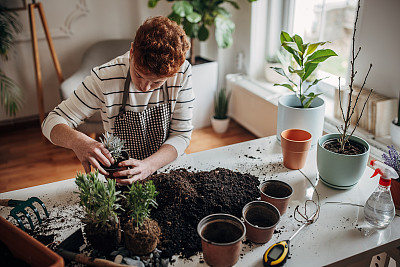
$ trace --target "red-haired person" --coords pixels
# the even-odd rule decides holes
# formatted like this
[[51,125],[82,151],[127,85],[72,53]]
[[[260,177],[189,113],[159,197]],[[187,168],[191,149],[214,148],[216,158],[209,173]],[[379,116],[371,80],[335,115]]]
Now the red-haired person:
[[[91,171],[91,166],[106,176],[110,175],[99,165],[109,166],[114,163],[112,156],[103,144],[74,129],[86,119],[99,110],[101,114],[105,131],[114,134],[124,140],[130,155],[129,159],[120,163],[126,169],[112,174],[119,184],[130,184],[135,181],[144,179],[175,159],[182,154],[189,144],[193,127],[192,122],[193,103],[195,98],[192,86],[192,78],[191,65],[186,59],[186,54],[190,46],[184,31],[179,25],[165,17],[159,16],[146,20],[139,28],[128,52],[100,66],[93,68],[90,74],[74,92],[69,99],[65,100],[49,113],[42,126],[43,133],[53,144],[73,150],[87,172]],[[127,175],[128,179],[119,179]]]

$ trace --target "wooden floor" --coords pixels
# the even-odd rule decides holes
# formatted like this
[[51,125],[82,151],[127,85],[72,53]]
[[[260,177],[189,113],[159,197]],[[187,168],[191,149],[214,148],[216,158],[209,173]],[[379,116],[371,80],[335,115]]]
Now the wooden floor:
[[[83,172],[83,168],[73,152],[71,150],[55,146],[42,136],[39,125],[35,123],[23,129],[9,130],[1,129],[0,136],[0,170],[2,170],[0,176],[0,193],[33,186],[72,178],[73,178],[78,170]],[[192,153],[255,139],[256,137],[245,129],[235,122],[231,121],[228,131],[223,134],[215,134],[211,127],[195,130],[192,135],[191,142],[185,153]]]

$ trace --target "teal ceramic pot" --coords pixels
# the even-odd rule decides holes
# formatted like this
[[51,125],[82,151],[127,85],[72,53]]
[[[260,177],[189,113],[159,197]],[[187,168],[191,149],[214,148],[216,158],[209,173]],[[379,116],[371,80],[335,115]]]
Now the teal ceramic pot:
[[345,155],[332,152],[323,148],[324,143],[332,139],[336,139],[341,136],[338,134],[328,134],[319,138],[317,149],[317,164],[320,180],[325,184],[330,187],[338,189],[347,189],[356,185],[364,173],[368,160],[370,149],[369,144],[361,138],[354,136],[350,137],[350,140],[356,142],[365,148],[364,153],[357,155]]

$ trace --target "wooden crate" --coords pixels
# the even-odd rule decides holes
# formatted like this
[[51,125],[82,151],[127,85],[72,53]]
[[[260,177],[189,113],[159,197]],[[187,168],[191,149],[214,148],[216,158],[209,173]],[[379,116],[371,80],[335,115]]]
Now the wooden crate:
[[[365,107],[361,118],[358,127],[363,129],[374,135],[376,137],[386,136],[390,134],[390,126],[391,122],[397,115],[397,99],[387,97],[377,93],[373,92],[370,96],[368,101]],[[370,89],[363,89],[359,97],[357,105],[351,120],[351,124],[355,125],[359,116],[361,113],[365,102],[368,96]],[[339,102],[339,92],[336,88],[335,95],[335,104],[334,117],[342,121],[342,117]],[[349,89],[342,90],[340,92],[343,110],[347,110]],[[359,92],[360,88],[354,87],[353,96],[352,98],[353,106]]]

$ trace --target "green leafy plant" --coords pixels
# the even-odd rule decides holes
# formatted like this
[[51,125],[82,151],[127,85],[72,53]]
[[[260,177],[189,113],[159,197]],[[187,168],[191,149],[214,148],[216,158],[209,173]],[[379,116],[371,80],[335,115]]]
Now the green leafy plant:
[[155,186],[151,180],[150,180],[143,184],[137,181],[131,185],[129,192],[127,196],[127,206],[129,210],[129,214],[136,224],[136,227],[140,227],[143,223],[146,218],[149,218],[150,214],[151,208],[156,208],[158,205],[155,199],[158,194],[156,190]]
[[[18,20],[18,16],[16,12],[11,11],[7,9],[4,5],[0,4],[0,55],[3,60],[7,61],[9,58],[9,53],[13,46],[15,41],[15,35],[21,30],[22,26]],[[0,97],[1,105],[8,116],[15,116],[17,112],[18,112],[22,105],[22,90],[20,86],[14,81],[10,78],[6,76],[4,72],[0,68]]]
[[230,96],[230,92],[227,92],[226,88],[222,88],[218,90],[217,90],[214,97],[214,109],[215,113],[214,118],[217,119],[226,119],[228,110]]
[[282,31],[280,37],[282,47],[289,52],[296,63],[296,67],[288,66],[288,72],[293,75],[297,76],[299,81],[296,83],[293,78],[286,74],[282,68],[272,67],[277,73],[287,78],[290,83],[280,84],[273,84],[276,86],[282,86],[287,88],[296,94],[300,101],[302,108],[309,108],[313,100],[320,94],[316,94],[313,92],[308,92],[311,87],[319,83],[323,79],[314,79],[306,88],[304,83],[316,69],[320,63],[325,61],[330,57],[338,55],[333,50],[329,49],[318,49],[318,47],[322,46],[328,42],[307,43],[303,43],[303,38],[296,34],[291,36],[286,32]]
[[114,179],[108,179],[105,183],[98,178],[98,171],[86,174],[77,173],[75,181],[78,187],[79,191],[78,193],[81,201],[79,203],[86,213],[86,220],[100,227],[108,226],[112,226],[118,223],[118,211],[122,207],[117,203],[122,196],[120,191],[116,191],[116,183]]
[[[235,0],[210,0],[206,1],[202,0],[166,0],[169,2],[175,2],[172,6],[172,13],[168,16],[171,20],[175,21],[180,25],[182,25],[188,37],[191,38],[191,48],[190,52],[191,64],[195,64],[194,49],[194,44],[193,40],[196,38],[200,41],[206,41],[209,37],[209,27],[215,26],[215,38],[219,48],[227,48],[231,46],[233,42],[232,34],[235,28],[235,24],[231,19],[231,13],[221,5],[225,3],[229,4],[239,10],[239,6]],[[154,8],[160,0],[148,0],[148,5],[150,8]],[[258,0],[248,0],[248,2],[254,2]]]
[[125,142],[119,138],[120,137],[114,135],[107,132],[103,135],[104,139],[103,140],[100,136],[100,140],[105,147],[111,154],[115,161],[116,162],[120,161],[118,160],[120,159],[124,159],[122,152],[124,151],[128,151],[124,148],[125,146]]

